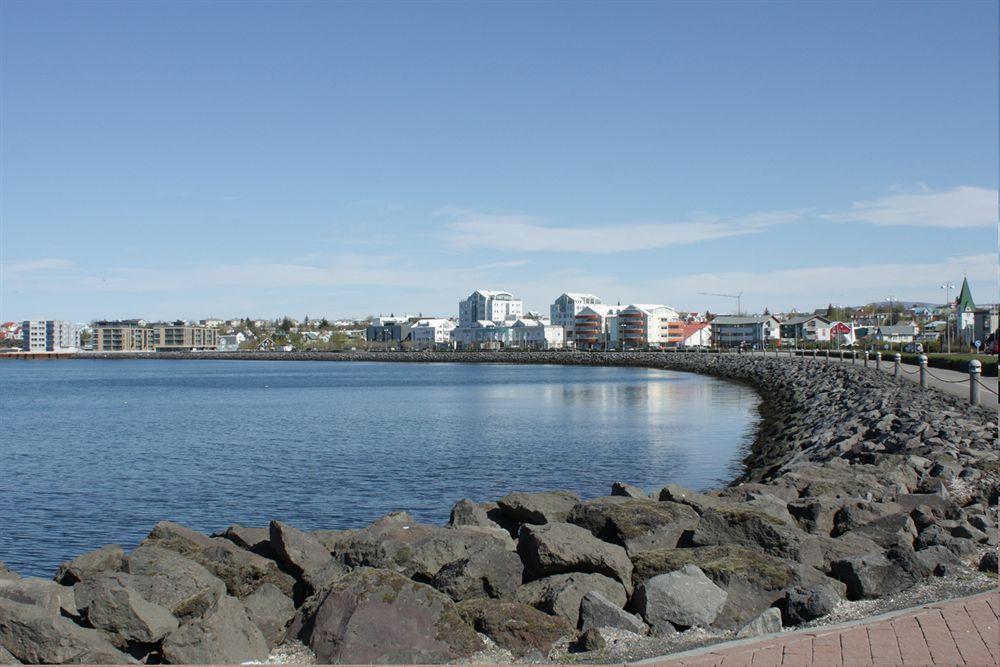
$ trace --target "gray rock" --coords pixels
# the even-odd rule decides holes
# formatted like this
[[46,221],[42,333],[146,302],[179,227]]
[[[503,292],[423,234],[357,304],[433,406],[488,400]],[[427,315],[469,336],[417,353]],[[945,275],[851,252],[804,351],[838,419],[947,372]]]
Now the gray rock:
[[641,585],[630,603],[652,628],[655,634],[662,634],[669,626],[692,627],[706,627],[710,626],[726,602],[727,593],[717,586],[696,566],[688,565],[680,570],[652,577]]
[[154,643],[179,627],[179,622],[167,608],[144,599],[131,585],[131,574],[111,572],[89,575],[74,587],[77,605],[89,624],[95,628],[120,637],[128,642]]
[[834,522],[833,517],[839,507],[836,502],[825,498],[806,498],[793,501],[787,504],[787,509],[801,529],[812,534],[829,535],[833,530]]
[[966,522],[959,525],[951,531],[952,536],[957,538],[968,539],[978,542],[982,542],[986,540],[987,534]]
[[834,516],[834,527],[831,534],[835,537],[889,516],[906,512],[902,505],[892,502],[888,503],[874,502],[860,500],[845,503],[838,509]]
[[605,541],[621,545],[631,554],[640,551],[676,547],[686,531],[692,530],[699,524],[699,516],[695,510],[686,505],[668,501],[643,500],[619,496],[612,496],[586,501],[575,506],[569,516],[569,522],[587,528],[595,536]]
[[54,614],[64,613],[70,616],[79,616],[72,587],[61,585],[51,580],[32,577],[15,579],[0,580],[0,597],[17,602],[39,606]]
[[623,482],[613,482],[611,489],[611,495],[614,496],[628,497],[636,499],[648,500],[650,497],[644,490],[634,485]]
[[642,635],[646,634],[647,629],[641,618],[636,615],[627,612],[596,590],[587,593],[582,599],[580,609],[580,629],[584,631],[604,627],[620,629]]
[[427,585],[412,581],[392,571],[359,568],[330,584],[314,596],[298,612],[291,631],[312,649],[319,664],[445,663],[468,656],[482,649],[483,645],[470,624],[463,619],[450,599]]
[[286,630],[294,617],[296,610],[293,601],[272,584],[265,583],[243,601],[247,616],[261,632],[270,649],[276,646],[283,640]]
[[480,505],[469,499],[463,499],[454,504],[450,513],[449,526],[478,526],[482,527],[493,526],[499,527],[487,517],[487,510]]
[[517,554],[502,548],[470,550],[467,556],[447,564],[440,569],[430,582],[433,587],[449,595],[453,600],[458,601],[484,597],[513,599],[523,579],[523,565]]
[[785,598],[780,603],[780,612],[786,625],[798,625],[826,615],[833,611],[841,598],[832,587],[821,585],[806,587],[795,587],[789,590]]
[[288,595],[292,594],[295,581],[293,577],[281,571],[275,562],[239,547],[228,539],[218,537],[213,538],[172,522],[160,521],[142,544],[162,547],[173,551],[202,565],[225,583],[229,593],[239,598],[244,598],[251,594],[264,582],[272,583]]
[[782,615],[780,610],[772,607],[765,610],[759,615],[737,631],[736,638],[750,638],[779,632],[783,629],[782,620]]
[[248,527],[237,524],[232,524],[223,533],[211,535],[214,537],[221,537],[227,539],[242,548],[267,558],[276,558],[270,543],[270,531],[268,527]]
[[979,562],[978,567],[979,571],[995,574],[998,574],[998,556],[996,550],[990,550],[985,553]]
[[929,526],[920,532],[914,543],[914,548],[920,550],[937,545],[946,547],[956,555],[960,557],[967,557],[976,551],[976,547],[973,541],[951,535],[945,528],[938,524]]
[[15,656],[6,649],[0,645],[0,665],[17,665],[22,664]]
[[150,545],[137,547],[126,559],[125,570],[131,574],[130,584],[147,600],[163,606],[181,620],[199,616],[215,606],[219,599],[226,594],[226,585],[201,565],[170,550]]
[[334,560],[329,551],[320,541],[311,535],[282,522],[274,520],[270,522],[269,531],[271,548],[285,568],[304,584],[308,594],[312,594],[330,579],[342,575],[346,570],[343,564]]
[[265,660],[269,654],[268,644],[260,630],[249,618],[241,602],[233,597],[224,596],[216,606],[202,617],[189,619],[162,642],[162,654],[167,662],[175,664],[235,664]]
[[591,652],[603,650],[606,646],[606,641],[597,628],[591,628],[584,630],[570,646],[570,650],[574,652]]
[[597,539],[587,529],[569,523],[549,523],[539,526],[525,524],[522,528],[518,546],[518,551],[527,571],[536,578],[545,576],[573,571],[599,573],[615,577],[624,585],[628,592],[632,589],[632,564],[624,548]]
[[831,563],[831,575],[846,584],[848,598],[852,600],[876,598],[903,590],[911,586],[920,579],[919,567],[911,551],[908,560],[904,558],[891,558],[881,555],[858,556]]
[[867,538],[884,548],[899,546],[911,548],[917,535],[917,529],[911,517],[905,512],[886,515],[851,530],[843,534],[856,535]]
[[914,556],[922,576],[944,576],[945,572],[953,571],[964,566],[962,561],[944,546],[935,545],[915,552]]
[[824,560],[818,537],[804,533],[796,528],[785,524],[758,510],[725,508],[727,509],[707,509],[702,513],[700,522],[692,535],[691,542],[696,546],[704,546],[733,544],[759,549],[768,554],[815,567],[822,567]]
[[55,581],[66,586],[71,586],[97,573],[119,571],[123,568],[125,556],[121,547],[115,544],[109,544],[93,551],[82,554],[60,566],[55,576]]
[[573,629],[564,618],[546,614],[528,605],[516,602],[488,599],[475,599],[462,602],[457,605],[459,613],[478,632],[484,634],[502,648],[510,651],[518,659],[531,655],[547,656],[557,641],[573,634]]
[[19,574],[9,569],[6,564],[0,561],[0,581],[7,580],[19,579],[20,578]]
[[695,509],[698,514],[702,514],[707,509],[713,509],[728,506],[729,502],[714,496],[697,492],[675,484],[668,484],[659,491],[658,498],[661,501],[668,501],[687,505]]
[[599,574],[573,572],[575,573],[553,575],[527,583],[517,590],[517,601],[536,607],[546,613],[557,615],[565,619],[574,627],[579,627],[581,603],[584,596],[591,591],[598,591],[608,600],[620,607],[624,607],[628,598],[624,588],[618,581]]
[[26,664],[134,664],[136,661],[118,650],[99,631],[78,626],[70,620],[43,607],[0,599],[0,644],[18,660]]
[[514,521],[529,524],[542,524],[556,522],[565,522],[572,508],[581,501],[576,493],[567,491],[557,490],[532,493],[517,492],[509,494],[498,501],[499,509]]

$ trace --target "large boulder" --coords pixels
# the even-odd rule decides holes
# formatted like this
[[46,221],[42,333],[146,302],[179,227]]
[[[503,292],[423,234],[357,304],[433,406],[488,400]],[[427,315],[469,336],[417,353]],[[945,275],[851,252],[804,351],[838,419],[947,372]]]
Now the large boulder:
[[120,651],[97,630],[84,628],[66,618],[43,607],[0,599],[0,644],[18,660],[26,664],[129,664],[137,661]]
[[600,574],[573,572],[575,573],[553,575],[527,583],[517,591],[517,601],[533,606],[547,613],[563,617],[574,627],[579,626],[581,601],[590,591],[598,591],[607,599],[620,607],[624,607],[628,598],[624,587],[620,582]]
[[705,509],[691,539],[694,546],[707,546],[733,544],[758,549],[771,555],[815,567],[823,566],[823,557],[817,537],[803,532],[797,528],[781,522],[769,515],[754,509]]
[[483,645],[470,624],[463,620],[451,599],[432,588],[391,571],[359,568],[326,586],[309,600],[297,613],[290,634],[296,636],[312,649],[319,664],[445,663],[468,656],[482,649]]
[[201,565],[170,550],[151,545],[137,547],[126,559],[125,569],[131,575],[130,584],[145,599],[166,608],[181,620],[202,615],[214,606],[226,594],[226,587],[224,583]]
[[61,585],[51,580],[32,577],[15,579],[0,580],[0,598],[6,599],[26,604],[31,604],[43,607],[55,615],[61,613],[71,616],[78,616],[78,611],[72,587]]
[[659,550],[639,553],[633,556],[635,585],[654,576],[678,570],[687,565],[695,565],[718,586],[727,592],[726,602],[714,621],[712,626],[723,629],[738,629],[780,599],[789,586],[810,583],[836,583],[817,570],[740,546],[717,546]]
[[270,522],[269,531],[271,548],[281,563],[297,578],[305,585],[307,594],[312,594],[328,580],[346,573],[346,568],[342,563],[335,561],[326,547],[315,537],[280,521],[275,520]]
[[0,581],[7,580],[19,579],[20,575],[16,572],[9,569],[7,565],[0,560]]
[[611,495],[645,500],[650,499],[650,495],[639,487],[628,483],[618,481],[613,483],[611,489]]
[[582,599],[580,609],[580,631],[586,631],[590,629],[611,628],[625,630],[637,634],[643,634],[647,633],[647,628],[641,618],[626,611],[620,606],[609,600],[597,590],[588,592]]
[[541,526],[525,524],[522,528],[518,544],[518,551],[527,571],[535,578],[567,572],[587,572],[605,574],[618,579],[630,593],[632,589],[632,564],[624,548],[597,539],[588,529],[570,523],[549,523]]
[[118,572],[91,575],[73,587],[77,605],[89,624],[95,628],[120,637],[129,643],[155,643],[178,628],[179,622],[166,607],[146,600],[132,586],[132,575]]
[[283,640],[286,630],[295,616],[296,609],[293,600],[283,593],[273,584],[265,583],[243,601],[248,618],[258,627],[267,642],[269,647],[273,648]]
[[123,568],[125,555],[121,547],[115,544],[110,544],[80,555],[60,566],[55,576],[55,581],[66,586],[72,586],[88,577],[102,572],[119,571]]
[[213,538],[170,521],[160,521],[153,529],[142,545],[153,545],[169,549],[202,565],[225,583],[229,593],[239,598],[244,598],[251,594],[263,583],[272,583],[288,595],[292,594],[295,581],[291,576],[281,571],[276,562],[258,555],[239,547],[228,539],[219,537]]
[[277,559],[271,547],[269,527],[249,527],[238,524],[232,524],[221,533],[213,534],[212,537],[221,537],[227,539],[242,548],[267,558]]
[[698,514],[702,514],[705,510],[725,507],[731,504],[724,499],[695,491],[676,484],[668,484],[660,490],[657,498],[661,501],[685,504],[696,510]]
[[779,632],[783,629],[781,610],[772,607],[765,610],[737,631],[736,636],[739,640]]
[[831,535],[835,537],[875,521],[894,514],[905,512],[903,506],[893,502],[875,502],[863,500],[856,500],[849,502],[843,503],[835,513],[833,519],[833,526]]
[[800,529],[813,534],[829,536],[834,526],[834,516],[839,507],[838,502],[827,498],[805,498],[790,501],[786,507]]
[[23,664],[15,656],[2,646],[0,646],[0,665],[16,665]]
[[365,529],[353,532],[340,538],[336,546],[336,558],[349,567],[370,567],[395,571],[405,576],[424,582],[431,581],[445,565],[467,558],[480,551],[502,552],[509,550],[509,535],[479,530],[474,527],[460,527],[448,528],[418,524],[391,516],[377,521]]
[[512,599],[523,580],[523,566],[521,560],[516,553],[499,548],[471,550],[468,555],[441,567],[430,582],[433,587],[447,594],[456,601],[487,597]]
[[560,639],[573,634],[573,629],[565,618],[544,613],[531,606],[507,600],[475,599],[458,603],[458,610],[464,619],[471,624],[476,631],[485,635],[502,648],[510,651],[515,658],[533,656],[544,660],[552,649],[554,643]]
[[912,548],[917,532],[915,525],[911,517],[905,512],[885,515],[846,532],[844,535],[855,535],[867,538],[884,548],[899,546],[906,548]]
[[670,634],[678,627],[707,627],[711,625],[726,602],[727,595],[725,591],[714,584],[697,566],[688,565],[680,570],[652,577],[639,586],[629,605],[645,619],[656,634]]
[[618,496],[610,496],[583,502],[575,506],[569,516],[569,522],[586,528],[602,540],[623,546],[629,554],[646,550],[677,547],[685,531],[693,530],[699,524],[699,516],[695,510],[686,505],[667,501],[661,502]]
[[812,586],[798,586],[787,591],[785,598],[780,601],[778,605],[785,625],[794,626],[822,617],[832,612],[842,598],[833,587],[824,585],[814,585]]
[[499,509],[513,521],[526,524],[542,524],[556,522],[565,522],[574,506],[580,502],[579,496],[571,491],[556,490],[550,491],[530,493],[520,492],[511,493],[498,500]]
[[162,642],[162,654],[167,662],[175,664],[234,664],[263,661],[269,656],[269,646],[260,630],[248,617],[243,605],[239,600],[225,595],[216,606],[202,617],[189,619]]
[[833,562],[831,566],[831,575],[847,585],[847,597],[852,600],[877,598],[903,590],[913,585],[921,579],[920,567],[912,551],[907,552],[894,548],[883,554],[853,557]]

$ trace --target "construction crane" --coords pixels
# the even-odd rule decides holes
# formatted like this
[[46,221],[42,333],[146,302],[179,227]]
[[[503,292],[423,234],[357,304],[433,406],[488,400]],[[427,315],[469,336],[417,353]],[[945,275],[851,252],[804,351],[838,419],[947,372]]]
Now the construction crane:
[[735,299],[737,304],[737,310],[735,314],[738,316],[742,314],[741,305],[741,299],[743,292],[735,295],[729,294],[711,293],[707,293],[701,292],[700,295],[704,295],[722,297]]

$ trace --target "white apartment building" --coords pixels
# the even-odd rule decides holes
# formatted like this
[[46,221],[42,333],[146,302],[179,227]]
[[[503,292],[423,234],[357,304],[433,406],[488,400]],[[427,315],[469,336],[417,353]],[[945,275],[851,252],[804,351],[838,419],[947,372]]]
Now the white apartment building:
[[410,340],[417,349],[432,348],[438,345],[445,345],[451,343],[451,333],[455,328],[455,324],[451,320],[443,318],[421,319],[410,326]]
[[515,298],[510,292],[491,290],[476,290],[467,298],[459,303],[459,327],[471,327],[477,322],[486,321],[501,323],[506,322],[511,323],[523,316],[523,301]]
[[616,346],[618,339],[618,314],[625,308],[619,305],[615,306],[602,304],[594,304],[583,307],[575,316],[573,326],[574,336],[573,345],[580,349],[602,349]]
[[22,350],[32,352],[58,352],[62,351],[66,352],[77,351],[80,347],[80,326],[71,322],[59,320],[35,320],[31,321],[23,321],[21,326],[22,338]]
[[671,307],[660,304],[631,304],[618,313],[619,332],[620,340],[623,347],[636,348],[651,346],[658,347],[669,344],[679,343],[682,338],[683,325],[676,311]]
[[550,321],[552,325],[562,326],[565,330],[565,337],[567,342],[572,344],[574,337],[574,329],[577,315],[586,307],[603,304],[602,300],[594,294],[574,293],[563,293],[553,303],[550,307]]
[[547,349],[562,348],[565,342],[564,337],[564,327],[560,325],[555,325],[546,320],[528,319],[518,319],[511,328],[511,346],[538,349]]
[[780,339],[780,323],[778,319],[769,315],[761,316],[718,316],[711,321],[712,335],[713,344],[719,347],[731,347],[765,345]]

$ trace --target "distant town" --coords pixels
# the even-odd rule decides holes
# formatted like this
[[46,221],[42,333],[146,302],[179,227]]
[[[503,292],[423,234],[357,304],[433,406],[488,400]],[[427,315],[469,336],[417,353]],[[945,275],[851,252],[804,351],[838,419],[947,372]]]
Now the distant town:
[[808,312],[745,314],[739,311],[739,295],[732,295],[738,305],[733,314],[679,311],[667,305],[642,303],[608,305],[598,295],[564,292],[549,306],[548,314],[524,310],[523,300],[504,290],[477,290],[459,302],[457,317],[392,314],[353,320],[301,319],[205,319],[198,321],[149,322],[139,319],[75,323],[63,320],[32,320],[0,324],[0,343],[9,351],[71,353],[80,351],[109,352],[221,351],[380,350],[487,350],[503,348],[605,350],[805,347],[893,347],[912,352],[997,352],[998,304],[976,306],[967,280],[963,280],[955,298],[942,305],[900,302],[892,298],[855,307],[828,306]]

